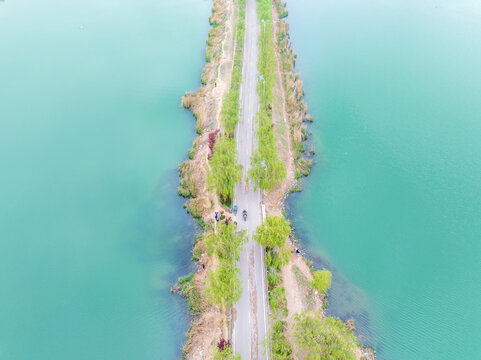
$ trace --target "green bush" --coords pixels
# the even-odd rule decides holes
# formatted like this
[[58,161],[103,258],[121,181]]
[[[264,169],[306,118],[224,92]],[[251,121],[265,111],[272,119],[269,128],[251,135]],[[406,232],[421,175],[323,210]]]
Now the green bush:
[[201,298],[199,291],[195,285],[194,278],[194,274],[189,274],[189,275],[179,278],[178,281],[179,286],[181,295],[187,299],[188,307],[192,315],[198,315],[202,311]]
[[295,316],[294,327],[294,335],[299,347],[299,351],[306,355],[303,359],[310,360],[355,360],[356,357],[352,350],[357,344],[356,340],[353,334],[348,330],[343,322],[336,318],[328,317],[322,320],[320,318],[304,313]]
[[254,239],[260,244],[265,247],[270,249],[279,248],[283,247],[285,243],[287,238],[291,232],[290,222],[281,216],[277,216],[267,215],[266,219],[256,230],[254,235]]
[[278,310],[285,305],[286,300],[285,295],[285,291],[284,287],[280,286],[276,286],[270,293],[269,298],[269,302],[270,306],[273,311]]
[[289,341],[285,335],[286,323],[279,320],[274,323],[271,334],[271,346],[272,354],[271,359],[276,360],[292,360],[293,358],[292,353],[292,349],[290,345]]
[[211,188],[215,189],[218,195],[225,200],[233,198],[235,185],[240,181],[242,174],[242,166],[237,163],[237,150],[235,140],[226,136],[222,136],[216,143],[214,147],[214,152],[209,162],[210,166],[207,178],[207,183]]
[[314,272],[313,277],[314,275],[314,279],[311,283],[311,286],[318,291],[322,293],[326,292],[329,288],[331,286],[331,282],[332,276],[331,272],[327,270],[318,270]]

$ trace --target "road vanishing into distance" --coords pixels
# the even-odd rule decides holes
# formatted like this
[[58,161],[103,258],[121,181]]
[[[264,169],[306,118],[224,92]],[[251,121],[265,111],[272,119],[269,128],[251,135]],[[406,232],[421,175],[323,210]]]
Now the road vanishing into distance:
[[[254,191],[253,186],[247,187],[248,172],[250,165],[250,159],[256,145],[255,139],[256,127],[255,117],[258,110],[258,97],[256,89],[258,76],[257,69],[258,48],[257,44],[259,28],[256,10],[256,0],[247,0],[244,54],[240,95],[241,101],[241,112],[236,134],[239,162],[243,167],[243,174],[241,182],[235,187],[235,204],[238,205],[237,221],[240,229],[247,231],[249,240],[241,254],[239,265],[243,292],[239,301],[235,306],[233,313],[233,328],[232,332],[233,344],[233,350],[241,356],[243,360],[269,359],[265,341],[268,327],[266,275],[264,261],[264,249],[253,240],[254,231],[261,223],[261,195],[259,190]],[[244,208],[249,213],[246,222],[242,218],[242,212]]]

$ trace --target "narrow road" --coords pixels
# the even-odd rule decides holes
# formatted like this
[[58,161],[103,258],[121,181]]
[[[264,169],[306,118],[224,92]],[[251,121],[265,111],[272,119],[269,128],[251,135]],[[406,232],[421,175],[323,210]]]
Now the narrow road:
[[[257,44],[259,28],[256,10],[256,0],[247,0],[244,54],[242,74],[243,81],[240,89],[241,107],[241,114],[236,134],[239,162],[243,167],[243,177],[240,184],[235,187],[235,203],[238,207],[237,221],[240,229],[247,230],[249,240],[241,255],[239,264],[243,289],[242,295],[233,312],[233,350],[242,356],[242,360],[268,359],[265,343],[268,325],[267,320],[267,301],[264,256],[263,248],[253,241],[254,230],[261,224],[261,196],[259,191],[254,191],[253,186],[247,187],[247,176],[250,165],[250,159],[256,144],[255,128],[256,130],[255,117],[258,110],[258,97],[256,89],[257,81],[257,67],[258,49]],[[242,219],[242,212],[245,208],[248,212],[247,222]]]

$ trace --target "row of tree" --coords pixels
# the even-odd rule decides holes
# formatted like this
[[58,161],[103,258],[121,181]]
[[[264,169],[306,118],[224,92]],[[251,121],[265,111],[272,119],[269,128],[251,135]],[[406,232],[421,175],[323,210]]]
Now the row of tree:
[[276,80],[277,69],[272,32],[272,14],[271,7],[272,5],[270,0],[258,0],[258,8],[257,6],[258,17],[261,22],[261,28],[259,42],[258,73],[260,74],[257,89],[260,106],[257,115],[257,123],[258,127],[257,132],[258,145],[251,159],[250,178],[256,187],[265,190],[271,190],[280,184],[284,179],[286,175],[286,167],[284,162],[279,159],[278,150],[274,133],[272,117],[273,91]]
[[212,232],[207,235],[205,240],[207,253],[209,255],[215,254],[219,260],[219,264],[215,270],[209,272],[205,288],[205,293],[209,301],[216,304],[221,308],[227,309],[236,303],[240,298],[242,291],[241,282],[239,278],[239,270],[237,263],[244,245],[247,241],[247,237],[245,233],[236,231],[236,224],[232,222],[222,221],[217,227],[216,232]]
[[235,25],[235,32],[236,44],[231,82],[230,88],[223,101],[221,113],[221,119],[225,131],[215,143],[212,154],[210,158],[210,168],[208,172],[207,182],[208,186],[216,192],[222,202],[229,205],[233,197],[235,185],[240,181],[242,172],[242,166],[236,163],[238,156],[236,142],[234,137],[235,133],[235,129],[239,121],[240,107],[239,95],[242,78],[242,72],[243,52],[245,33],[245,18],[246,0],[237,0],[238,8],[238,13]]

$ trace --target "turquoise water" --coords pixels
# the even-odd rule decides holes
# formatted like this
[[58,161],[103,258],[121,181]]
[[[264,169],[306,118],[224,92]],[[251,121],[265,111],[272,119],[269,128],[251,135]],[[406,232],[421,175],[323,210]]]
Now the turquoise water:
[[148,1],[139,2],[102,0],[79,1],[0,1],[0,299],[0,359],[24,360],[81,359],[172,359],[178,357],[188,323],[184,300],[168,292],[176,278],[190,271],[190,250],[194,226],[175,193],[178,182],[176,166],[185,156],[194,136],[194,125],[191,114],[179,108],[180,98],[185,90],[197,88],[202,66],[211,2],[202,0]]
[[329,312],[343,317],[356,316],[360,338],[377,347],[379,359],[400,360],[416,360],[481,359],[481,31],[481,4],[475,1],[351,0],[297,0],[288,2],[292,41],[298,56],[297,69],[305,83],[308,104],[315,120],[312,127],[314,143],[318,151],[317,163],[301,194],[290,199],[290,210],[300,238],[318,261],[335,270]]

